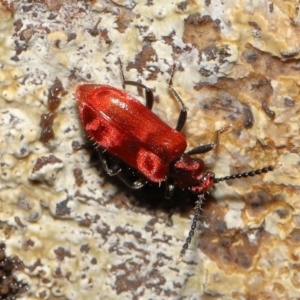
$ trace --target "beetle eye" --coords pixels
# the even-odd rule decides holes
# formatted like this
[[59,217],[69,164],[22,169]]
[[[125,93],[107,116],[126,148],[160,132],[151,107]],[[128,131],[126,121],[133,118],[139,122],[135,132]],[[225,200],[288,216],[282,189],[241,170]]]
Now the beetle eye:
[[205,172],[204,180],[208,180],[212,179],[212,181],[215,177],[215,173],[211,171],[206,171],[208,172]]

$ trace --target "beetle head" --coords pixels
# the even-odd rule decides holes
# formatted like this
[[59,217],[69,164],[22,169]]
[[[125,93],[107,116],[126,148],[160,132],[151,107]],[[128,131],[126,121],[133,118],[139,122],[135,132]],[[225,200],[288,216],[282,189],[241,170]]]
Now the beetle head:
[[215,174],[210,171],[205,171],[205,164],[203,160],[199,158],[193,158],[187,154],[183,154],[173,165],[171,174],[175,181],[178,186],[182,188],[188,188],[193,192],[198,194],[207,192],[214,184],[214,180]]

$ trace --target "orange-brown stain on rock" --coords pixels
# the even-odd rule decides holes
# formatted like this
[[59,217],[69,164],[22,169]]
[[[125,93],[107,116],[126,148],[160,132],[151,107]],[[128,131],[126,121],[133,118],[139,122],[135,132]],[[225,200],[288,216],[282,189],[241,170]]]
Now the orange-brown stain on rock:
[[228,229],[225,221],[226,207],[221,207],[215,201],[211,201],[206,204],[201,217],[201,222],[202,222],[209,226],[203,227],[199,239],[198,245],[201,250],[214,261],[218,264],[220,268],[224,269],[231,272],[242,271],[251,268],[253,265],[253,259],[258,252],[263,239],[265,244],[267,238],[268,240],[269,235],[263,228],[256,230],[255,234],[256,236],[256,243],[250,243],[248,235],[252,231],[248,230],[236,228],[232,229]]
[[196,47],[199,51],[203,50],[213,44],[214,44],[221,39],[220,32],[216,22],[215,22],[208,16],[203,16],[202,17],[200,13],[196,13],[191,15],[185,20],[183,38],[184,43],[191,44]]
[[[273,89],[271,85],[271,81],[266,77],[259,73],[251,73],[247,76],[239,79],[225,78],[219,78],[218,83],[213,85],[209,85],[202,83],[195,84],[195,89],[205,95],[208,95],[208,99],[203,102],[207,102],[207,106],[203,108],[210,110],[217,111],[225,111],[229,112],[225,116],[233,121],[238,118],[243,121],[245,127],[251,127],[253,123],[253,116],[251,112],[251,105],[258,103],[262,106],[267,104],[273,93]],[[234,102],[240,103],[244,109],[238,108]],[[270,117],[274,117],[274,114],[270,113]]]
[[145,43],[142,49],[142,51],[137,54],[134,61],[129,63],[127,68],[126,69],[128,72],[131,68],[136,70],[140,73],[142,73],[145,68],[150,72],[150,74],[148,80],[155,80],[159,71],[158,67],[147,67],[147,62],[151,62],[156,61],[158,60],[157,55],[150,42],[146,42],[148,43]]
[[293,77],[291,76],[299,77],[299,69],[298,60],[294,59],[288,59],[284,60],[277,57],[267,52],[264,52],[254,47],[249,44],[248,43],[243,51],[242,56],[245,63],[249,64],[256,73],[261,74],[269,79],[275,79],[284,76]]

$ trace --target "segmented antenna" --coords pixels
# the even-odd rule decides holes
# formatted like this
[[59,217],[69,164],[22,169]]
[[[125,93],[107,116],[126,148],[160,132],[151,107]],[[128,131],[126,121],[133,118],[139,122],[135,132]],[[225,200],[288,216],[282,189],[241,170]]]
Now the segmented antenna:
[[191,228],[189,232],[189,234],[180,252],[180,254],[177,258],[177,263],[179,263],[183,260],[182,259],[186,252],[194,234],[200,214],[204,197],[204,194],[200,194],[199,196],[198,194],[198,199],[196,203],[197,203],[195,209],[194,217],[193,218]]
[[[189,232],[188,236],[180,252],[180,254],[177,259],[177,263],[181,262],[186,252],[194,234],[200,214],[201,209],[204,198],[204,194],[203,193],[199,195],[198,196],[198,200],[195,209],[195,213],[192,222],[191,228]],[[217,178],[214,179],[214,183],[217,183],[221,181],[227,181],[225,180],[244,178],[253,176],[258,175],[262,173],[266,173],[274,170],[275,166],[271,165],[266,167],[247,172],[235,174],[223,177]]]
[[217,178],[214,179],[214,183],[217,183],[221,181],[224,181],[232,179],[238,179],[243,177],[244,178],[253,176],[258,175],[262,173],[266,173],[270,171],[273,171],[275,167],[274,165],[270,165],[270,166],[259,169],[257,169],[252,171],[241,173],[231,175],[223,177]]

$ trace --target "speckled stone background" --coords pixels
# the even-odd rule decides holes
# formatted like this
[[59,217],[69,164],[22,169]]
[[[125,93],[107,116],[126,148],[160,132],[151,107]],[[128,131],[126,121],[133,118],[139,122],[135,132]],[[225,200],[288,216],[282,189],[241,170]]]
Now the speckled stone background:
[[[13,299],[18,293],[21,299],[248,299],[300,299],[300,196],[299,150],[300,66],[300,17],[298,1],[170,1],[163,4],[159,0],[128,1],[20,1],[0,0],[0,237],[1,241],[0,270],[0,299]],[[214,141],[214,132],[224,126],[232,125],[220,138],[218,148],[202,156],[218,177],[259,168],[273,164],[276,170],[264,175],[219,183],[207,196],[195,237],[182,262],[176,265],[176,260],[190,227],[195,198],[179,190],[173,200],[166,201],[158,186],[151,185],[138,192],[130,191],[116,179],[106,177],[93,152],[79,147],[88,140],[79,121],[74,91],[80,83],[103,83],[122,88],[118,57],[122,59],[126,79],[139,81],[154,89],[155,96],[154,112],[172,127],[176,124],[179,108],[168,91],[168,83],[173,65],[177,66],[172,83],[188,108],[188,119],[183,131],[190,148]],[[129,91],[143,102],[142,92],[130,86]]]

